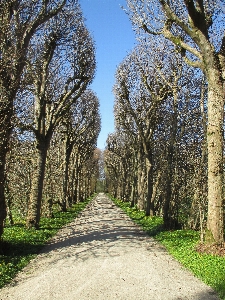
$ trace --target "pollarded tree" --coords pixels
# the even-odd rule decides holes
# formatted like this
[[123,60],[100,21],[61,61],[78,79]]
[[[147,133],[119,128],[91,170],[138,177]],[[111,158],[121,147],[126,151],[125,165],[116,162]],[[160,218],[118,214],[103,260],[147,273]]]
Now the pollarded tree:
[[113,153],[113,152],[107,149],[105,150],[104,151],[104,163],[106,178],[106,191],[113,195],[113,197],[117,197],[118,175],[117,177],[118,171],[118,163],[117,158]]
[[131,20],[138,30],[141,28],[148,34],[156,36],[162,35],[174,43],[174,44],[181,53],[185,61],[191,66],[199,68],[203,71],[206,77],[208,85],[208,116],[207,133],[208,167],[208,215],[207,226],[209,234],[208,240],[211,242],[221,243],[224,241],[223,182],[223,136],[224,114],[224,91],[225,69],[225,40],[224,31],[225,27],[224,8],[223,2],[219,0],[185,0],[175,1],[155,0],[151,1],[143,0],[126,0],[129,7]]
[[[127,162],[129,169],[129,177],[126,177],[129,181],[131,192],[129,196],[131,202],[131,206],[137,205],[139,209],[143,210],[145,209],[146,187],[146,170],[144,154],[143,146],[138,132],[138,128],[134,119],[129,115],[127,115],[127,110],[119,110],[117,103],[115,103],[114,108],[114,112],[116,132],[116,139],[120,139],[124,141],[123,146],[123,156],[128,157]],[[109,144],[113,143],[114,140],[108,139],[108,150],[109,148]],[[121,199],[128,199],[128,195],[122,195]]]
[[104,153],[104,162],[106,169],[106,178],[108,186],[107,186],[109,190],[115,197],[119,198],[124,201],[129,201],[129,197],[131,192],[131,181],[132,167],[131,163],[132,153],[132,149],[128,135],[125,134],[123,130],[117,131],[113,134],[109,134],[107,140],[107,149]]
[[162,61],[164,49],[155,48],[154,50],[146,52],[146,45],[143,44],[138,47],[122,62],[117,71],[116,76],[116,83],[114,88],[115,98],[115,113],[117,122],[119,122],[123,127],[130,117],[136,125],[138,133],[139,140],[143,149],[145,160],[147,175],[147,194],[146,215],[153,215],[154,210],[152,201],[151,203],[153,188],[153,149],[152,140],[156,126],[160,121],[160,117],[158,113],[159,108],[165,100],[173,95],[174,91],[173,83],[174,77],[172,64],[167,64]]
[[65,152],[64,173],[63,190],[63,194],[62,209],[65,211],[69,201],[68,200],[69,194],[68,192],[69,174],[70,159],[74,146],[80,144],[86,149],[88,144],[95,144],[97,138],[100,131],[100,125],[99,102],[97,96],[90,90],[86,90],[77,100],[76,104],[72,105],[70,110],[63,120],[64,127],[65,127],[64,135],[65,141]]
[[94,193],[98,192],[97,191],[97,185],[101,182],[103,186],[102,169],[102,162],[103,164],[102,157],[102,151],[98,148],[97,148],[93,151],[93,155],[86,161],[85,166],[86,176],[85,174],[87,186],[86,191],[86,197],[88,197]]
[[106,188],[106,179],[104,161],[104,151],[98,148],[97,148],[94,153],[93,161],[94,163],[94,169],[92,182],[94,182],[94,190],[92,191],[99,192],[107,191]]
[[71,176],[70,175],[71,196],[70,196],[74,204],[75,203],[80,201],[84,201],[88,193],[89,186],[87,184],[90,169],[92,164],[89,167],[89,163],[93,156],[94,152],[96,148],[98,132],[95,136],[92,132],[88,137],[88,132],[87,135],[83,135],[84,139],[79,144],[75,146],[73,150],[73,154],[70,172]]
[[[196,69],[188,67],[186,64],[182,64],[180,70],[180,76],[177,76],[178,81],[174,88],[177,87],[179,92],[173,98],[166,101],[160,109],[159,114],[164,116],[157,128],[154,137],[154,151],[153,155],[157,158],[154,163],[155,169],[161,173],[161,182],[158,186],[158,197],[156,206],[158,210],[163,210],[164,225],[168,228],[175,227],[180,223],[186,222],[190,212],[190,208],[194,198],[194,193],[197,189],[196,181],[194,178],[198,177],[200,183],[204,177],[201,171],[205,168],[205,158],[202,148],[205,143],[204,130],[202,124],[202,116],[200,108],[201,88],[201,75]],[[202,162],[192,159],[198,157],[204,160]]]
[[[42,36],[37,36],[30,48],[29,57],[26,72],[24,76],[27,83],[27,88],[21,92],[21,97],[32,105],[26,108],[30,111],[33,105],[33,114],[27,122],[25,115],[26,102],[22,109],[23,113],[19,115],[20,120],[25,121],[20,123],[20,127],[24,130],[28,130],[32,131],[36,142],[36,152],[33,157],[33,170],[32,186],[28,211],[27,222],[27,226],[38,228],[39,226],[43,185],[47,152],[54,131],[56,127],[70,108],[77,100],[84,91],[93,78],[95,70],[95,53],[92,39],[84,25],[79,5],[77,4],[64,8],[59,16],[51,20],[50,28],[47,26],[42,29]],[[37,38],[39,42],[37,45]]]
[[[71,143],[73,147],[71,155],[71,159],[69,173],[69,197],[73,203],[84,200],[86,192],[85,187],[85,176],[89,168],[87,165],[89,160],[92,159],[97,143],[97,139],[100,131],[101,125],[99,110],[99,106],[98,99],[94,93],[90,90],[88,90],[82,100],[84,105],[83,107],[84,111],[84,116],[87,116],[83,119],[84,123],[80,127],[82,134],[79,134],[79,130],[71,133]],[[90,101],[90,105],[88,105],[88,101]],[[79,115],[77,117],[79,120]],[[85,131],[82,133],[83,129]]]
[[2,235],[3,229],[3,223],[6,216],[6,209],[4,191],[4,186],[6,155],[8,148],[9,140],[12,128],[12,121],[14,101],[15,97],[20,85],[21,75],[26,64],[27,51],[30,41],[35,33],[38,31],[43,24],[58,14],[66,3],[66,0],[53,1],[45,0],[30,0],[26,1],[12,0],[1,0],[0,5],[1,35],[0,36],[0,87],[1,91],[0,98],[0,171],[0,236]]

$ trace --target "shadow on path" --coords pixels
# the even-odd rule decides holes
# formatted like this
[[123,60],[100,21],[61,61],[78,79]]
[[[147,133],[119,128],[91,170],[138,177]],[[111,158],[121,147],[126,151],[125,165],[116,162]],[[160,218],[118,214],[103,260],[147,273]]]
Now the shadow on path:
[[100,193],[86,208],[75,221],[64,227],[42,250],[40,254],[19,275],[14,282],[14,286],[3,289],[0,293],[0,299],[21,300],[30,299],[34,300],[67,299],[90,300],[94,299],[101,300],[105,299],[138,300],[176,300],[180,299],[197,300],[218,300],[214,291],[197,279],[189,272],[183,269],[178,262],[171,257],[160,244],[146,234],[135,224],[129,218],[120,208],[116,207],[108,197]]

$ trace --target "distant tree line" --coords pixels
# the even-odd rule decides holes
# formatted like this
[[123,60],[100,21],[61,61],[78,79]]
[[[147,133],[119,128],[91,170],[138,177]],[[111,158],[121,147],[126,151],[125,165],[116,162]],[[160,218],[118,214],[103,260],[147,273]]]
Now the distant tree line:
[[88,88],[94,77],[96,68],[95,55],[95,45],[86,27],[78,1],[54,0],[30,0],[26,1],[12,0],[3,0],[0,4],[1,33],[0,38],[0,181],[0,236],[2,235],[7,213],[11,223],[13,223],[12,210],[27,217],[27,227],[38,229],[41,215],[52,216],[53,210],[53,205],[57,204],[64,212],[69,205],[84,199],[94,192],[99,174],[98,166],[100,154],[96,147],[97,139],[100,129],[99,101],[95,93]]
[[147,216],[159,215],[163,216],[164,226],[169,229],[183,227],[195,229],[201,229],[201,238],[204,242],[223,244],[224,240],[224,161],[223,157],[224,147],[224,98],[225,66],[225,13],[222,1],[210,1],[206,0],[190,1],[173,1],[155,0],[151,1],[127,0],[128,8],[126,12],[129,16],[138,37],[139,43],[131,53],[121,62],[116,72],[114,89],[115,101],[114,111],[116,127],[116,131],[108,136],[106,149],[104,155],[107,187],[110,193],[124,201],[130,201],[131,205],[146,211]]

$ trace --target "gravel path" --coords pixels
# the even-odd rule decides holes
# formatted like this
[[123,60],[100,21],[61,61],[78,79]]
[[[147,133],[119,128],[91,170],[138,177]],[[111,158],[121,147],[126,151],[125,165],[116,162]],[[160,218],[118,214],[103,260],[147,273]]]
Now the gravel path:
[[123,211],[115,206],[108,197],[100,193],[88,206],[76,220],[62,229],[58,233],[36,258],[20,273],[11,285],[0,290],[0,299],[19,300],[48,300],[63,299],[61,300],[105,299],[166,300],[190,299],[197,300],[208,300],[218,299],[214,291],[181,267],[155,240],[147,236],[125,215]]

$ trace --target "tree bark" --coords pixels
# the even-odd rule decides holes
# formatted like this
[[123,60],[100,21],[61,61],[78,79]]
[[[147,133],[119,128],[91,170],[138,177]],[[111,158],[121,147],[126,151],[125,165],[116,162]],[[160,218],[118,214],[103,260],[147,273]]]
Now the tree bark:
[[39,225],[41,214],[41,207],[43,188],[45,170],[48,145],[49,144],[44,141],[39,141],[37,147],[36,151],[36,155],[34,155],[33,162],[33,173],[31,191],[30,199],[28,207],[27,221],[26,224],[28,228],[32,228],[39,229]]
[[153,169],[152,158],[152,154],[150,150],[146,159],[147,177],[147,195],[146,212],[146,216],[153,216],[154,214],[154,203],[150,200],[152,200],[153,184]]
[[135,151],[133,155],[134,155],[133,160],[133,173],[132,177],[131,192],[130,196],[131,200],[131,207],[134,207],[137,203],[137,191],[138,175],[138,167],[137,152]]
[[76,204],[78,201],[78,169],[76,169],[74,175],[75,175],[74,177],[73,186],[74,184],[73,193],[73,204]]
[[[6,206],[6,202],[4,190],[5,180],[5,174],[6,156],[8,149],[9,141],[12,127],[11,120],[13,113],[13,101],[15,94],[16,93],[11,93],[6,89],[3,87],[3,83],[1,81],[0,84],[1,91],[0,106],[0,127],[1,125],[0,132],[0,239],[3,232],[4,222],[7,215]],[[0,252],[1,250],[1,243],[0,245]]]
[[173,171],[172,167],[173,151],[173,147],[169,146],[168,155],[167,162],[168,160],[168,170],[166,178],[166,187],[164,203],[163,208],[163,219],[164,227],[167,229],[171,229],[171,217],[170,206],[172,198],[172,179]]
[[67,208],[69,195],[68,190],[69,172],[69,167],[70,159],[73,147],[73,144],[71,144],[69,138],[67,138],[66,141],[65,145],[66,145],[65,153],[64,170],[63,190],[63,194],[62,209],[63,212],[66,212]]
[[208,213],[207,228],[210,234],[206,236],[208,242],[212,242],[211,239],[215,242],[221,244],[224,240],[224,235],[223,228],[224,224],[223,215],[223,141],[224,107],[224,94],[222,85],[218,81],[219,75],[217,70],[212,70],[211,68],[210,73],[208,80],[208,121],[207,134],[208,156]]
[[161,170],[159,170],[157,176],[155,183],[154,182],[153,187],[151,201],[153,209],[153,214],[155,217],[156,213],[156,209],[155,202],[158,188],[160,183],[161,177]]
[[144,210],[145,208],[145,193],[146,185],[145,181],[146,173],[146,169],[145,162],[143,158],[144,155],[142,146],[141,145],[138,151],[138,196],[137,205],[139,210]]

